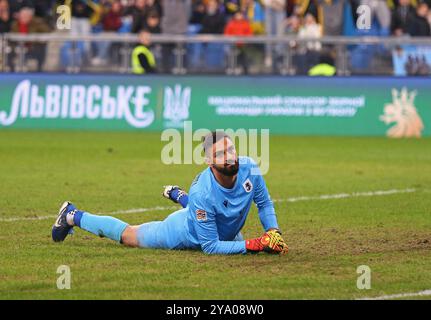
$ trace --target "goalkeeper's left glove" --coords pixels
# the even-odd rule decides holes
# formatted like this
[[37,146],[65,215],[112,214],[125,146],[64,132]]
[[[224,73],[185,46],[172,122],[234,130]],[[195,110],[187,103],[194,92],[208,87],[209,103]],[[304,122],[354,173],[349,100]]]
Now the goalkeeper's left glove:
[[288,247],[287,245],[281,236],[281,232],[276,229],[272,229],[267,231],[264,235],[258,238],[246,240],[246,247],[247,251],[251,252],[255,252],[264,251],[270,253],[275,253],[286,254],[288,251]]

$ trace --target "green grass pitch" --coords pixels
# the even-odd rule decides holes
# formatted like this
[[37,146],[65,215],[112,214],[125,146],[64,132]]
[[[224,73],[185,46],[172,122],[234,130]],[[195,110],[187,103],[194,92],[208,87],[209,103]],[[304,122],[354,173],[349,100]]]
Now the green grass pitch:
[[[350,299],[431,290],[431,139],[393,140],[382,138],[297,137],[272,136],[270,142],[270,169],[265,178],[272,198],[276,200],[306,197],[299,201],[276,201],[275,205],[279,223],[291,251],[285,256],[259,255],[210,256],[197,251],[175,251],[126,248],[107,239],[101,239],[79,229],[63,243],[52,243],[50,231],[59,207],[64,200],[70,200],[80,208],[97,213],[106,213],[137,208],[172,207],[171,203],[160,196],[164,184],[177,184],[188,188],[194,177],[205,166],[189,165],[162,165],[160,158],[163,143],[157,133],[126,133],[1,130],[0,135],[0,299],[313,299]],[[115,215],[131,224],[164,219],[173,209],[160,209],[134,213]],[[254,205],[243,231],[244,237],[257,237],[263,232]],[[71,290],[57,290],[57,267],[61,265],[69,265],[72,273]],[[359,290],[356,285],[358,275],[356,270],[361,264],[371,267],[371,290]],[[357,192],[373,192],[386,190],[402,190],[392,194],[353,194]],[[322,198],[319,195],[349,194],[354,196]]]

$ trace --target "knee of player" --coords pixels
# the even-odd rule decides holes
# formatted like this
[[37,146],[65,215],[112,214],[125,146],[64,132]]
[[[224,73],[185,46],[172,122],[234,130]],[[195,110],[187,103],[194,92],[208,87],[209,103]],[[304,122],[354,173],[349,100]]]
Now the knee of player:
[[123,233],[122,234],[121,239],[121,243],[127,246],[134,247],[138,247],[139,243],[138,245],[137,231],[138,227],[136,226],[127,226]]

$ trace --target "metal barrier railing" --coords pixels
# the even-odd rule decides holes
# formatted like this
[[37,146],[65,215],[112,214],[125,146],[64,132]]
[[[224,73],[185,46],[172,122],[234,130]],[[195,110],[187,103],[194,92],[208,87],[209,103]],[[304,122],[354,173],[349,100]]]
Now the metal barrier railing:
[[[335,63],[338,75],[350,75],[352,71],[348,63],[349,47],[361,45],[366,46],[380,46],[389,51],[397,47],[406,45],[431,46],[431,37],[360,37],[326,36],[318,39],[304,38],[299,38],[295,36],[262,36],[244,37],[217,35],[160,35],[151,35],[151,40],[160,59],[164,47],[169,46],[168,54],[172,54],[174,62],[169,72],[176,74],[192,73],[186,62],[187,51],[195,45],[207,44],[222,44],[225,48],[224,52],[225,63],[222,72],[233,75],[238,74],[238,60],[240,53],[237,44],[240,43],[244,46],[257,46],[271,48],[271,50],[261,50],[265,58],[268,58],[268,52],[272,53],[278,48],[280,61],[274,69],[274,64],[260,73],[275,73],[292,75],[296,74],[295,66],[293,61],[299,47],[304,48],[311,42],[320,44],[325,47],[330,47],[335,56]],[[71,47],[68,48],[71,59],[70,65],[64,71],[74,73],[92,70],[83,68],[84,67],[72,59],[79,57],[76,53],[79,45],[83,43],[87,45],[102,42],[118,43],[116,49],[120,58],[119,63],[114,66],[110,65],[108,71],[127,73],[131,73],[131,54],[134,45],[138,43],[138,38],[136,34],[103,33],[84,35],[74,35],[62,33],[31,34],[27,35],[11,33],[7,33],[0,36],[1,72],[9,71],[22,72],[28,71],[26,64],[26,56],[28,52],[28,43],[50,44],[55,43],[69,43]],[[102,68],[96,71],[107,71]],[[12,63],[10,56],[14,57]],[[199,71],[205,71],[204,67]],[[263,64],[263,59],[259,62]]]

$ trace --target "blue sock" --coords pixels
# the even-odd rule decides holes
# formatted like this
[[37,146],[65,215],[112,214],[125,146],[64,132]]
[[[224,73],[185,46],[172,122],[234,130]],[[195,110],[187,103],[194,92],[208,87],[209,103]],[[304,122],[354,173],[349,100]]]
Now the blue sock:
[[170,197],[178,202],[184,208],[186,208],[188,204],[188,195],[183,191],[181,196],[180,193],[179,189],[175,189],[173,190],[172,191]]
[[81,219],[84,212],[82,211],[76,211],[76,212],[73,217],[73,221],[75,226],[81,227]]
[[79,223],[79,227],[85,230],[101,237],[106,237],[115,241],[121,242],[121,237],[128,224],[116,218],[111,217],[107,216],[100,216],[91,214],[87,212],[82,212]]

